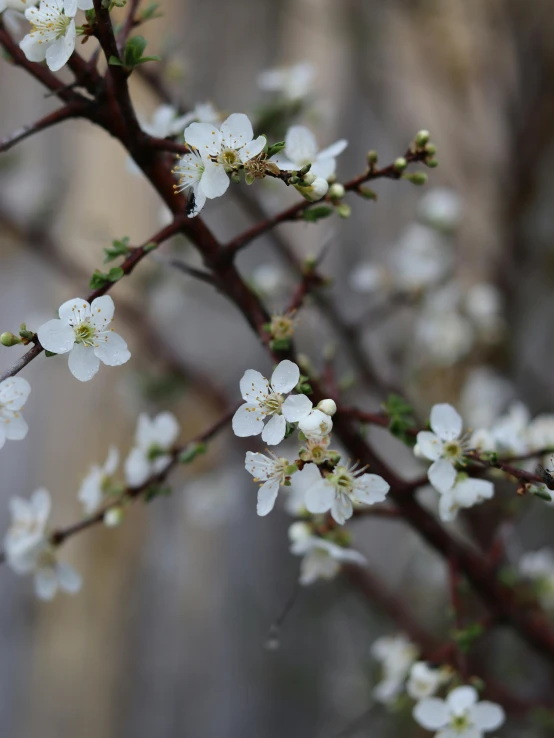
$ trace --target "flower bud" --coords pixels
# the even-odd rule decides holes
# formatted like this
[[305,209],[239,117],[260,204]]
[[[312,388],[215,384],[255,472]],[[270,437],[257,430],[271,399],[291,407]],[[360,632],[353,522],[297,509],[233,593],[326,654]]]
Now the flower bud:
[[330,399],[325,399],[319,402],[317,406],[317,409],[329,416],[333,416],[336,412],[337,408],[336,404],[334,400],[329,398]]
[[375,150],[371,150],[367,152],[367,162],[370,167],[372,167],[376,164],[377,164],[378,159],[378,155],[376,151]]
[[307,174],[303,176],[303,183],[306,185],[311,185],[315,182],[316,178],[316,177],[312,172],[308,172]]
[[316,409],[298,423],[298,427],[304,434],[308,438],[321,438],[327,435],[332,431],[333,423],[330,416],[320,410]]
[[418,147],[422,147],[426,145],[430,138],[430,133],[427,129],[422,129],[417,133],[415,138],[415,142]]
[[10,347],[21,343],[21,339],[12,333],[8,332],[3,332],[0,337],[0,343],[6,347]]
[[342,203],[336,207],[336,211],[340,218],[346,219],[350,217],[351,213],[351,206],[346,203]]
[[123,510],[121,506],[110,508],[105,514],[104,517],[104,522],[107,527],[116,527],[120,525],[123,519]]
[[320,200],[328,193],[329,186],[326,180],[317,176],[312,184],[306,187],[301,185],[295,184],[295,187],[306,200],[313,202]]
[[410,174],[404,174],[402,179],[409,181],[413,184],[418,186],[425,185],[428,179],[427,173],[422,172],[414,172]]
[[426,166],[430,168],[436,168],[438,165],[438,160],[435,158],[431,158],[433,159],[427,159],[425,162]]
[[404,171],[405,170],[407,166],[407,162],[405,158],[403,157],[399,157],[395,160],[394,165],[394,169],[398,172]]
[[345,189],[343,185],[339,183],[334,183],[329,189],[329,196],[333,199],[341,199],[345,194]]

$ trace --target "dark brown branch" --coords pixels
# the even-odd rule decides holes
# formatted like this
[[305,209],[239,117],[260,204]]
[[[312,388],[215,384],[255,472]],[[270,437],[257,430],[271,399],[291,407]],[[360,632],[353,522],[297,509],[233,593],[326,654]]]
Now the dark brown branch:
[[55,125],[69,119],[81,117],[90,109],[90,104],[83,100],[77,100],[69,103],[65,106],[45,116],[37,121],[33,124],[23,127],[4,140],[0,141],[0,152],[6,152],[18,143],[39,132]]

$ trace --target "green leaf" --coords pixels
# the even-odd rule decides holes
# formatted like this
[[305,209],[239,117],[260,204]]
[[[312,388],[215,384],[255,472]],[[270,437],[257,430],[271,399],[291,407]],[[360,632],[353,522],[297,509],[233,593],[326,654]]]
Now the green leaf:
[[268,146],[267,153],[267,159],[281,152],[285,148],[286,144],[284,141],[281,141]]
[[113,55],[111,55],[108,61],[109,65],[123,67],[124,65],[119,58],[118,58]]
[[463,629],[455,630],[452,635],[454,640],[458,646],[458,647],[463,653],[467,653],[470,649],[475,641],[483,634],[484,630],[483,626],[478,623],[473,623]]
[[161,61],[161,57],[158,55],[151,55],[153,56],[142,57],[136,62],[135,66],[151,61]]
[[159,3],[152,2],[140,13],[139,17],[139,21],[143,22],[157,18],[159,18],[163,16],[162,12],[158,12],[160,6]]
[[182,451],[179,457],[179,462],[183,464],[188,464],[192,462],[198,456],[206,453],[207,449],[207,445],[204,443],[191,443]]
[[158,497],[165,496],[170,496],[172,492],[171,487],[162,485],[152,485],[145,491],[144,498],[145,504],[150,502]]
[[112,261],[121,256],[127,256],[130,250],[129,243],[130,240],[129,237],[125,237],[120,240],[114,240],[111,247],[104,248],[104,252],[105,256],[104,263]]
[[382,407],[389,416],[389,430],[391,434],[407,445],[412,447],[415,443],[415,439],[414,435],[408,432],[416,426],[413,407],[401,397],[392,393]]
[[290,350],[291,346],[291,340],[288,338],[284,338],[282,339],[274,339],[270,341],[270,346],[271,350],[276,351],[286,351]]
[[138,35],[130,38],[127,42],[123,56],[124,66],[128,68],[132,68],[138,64],[139,64],[147,45],[147,41],[143,36]]
[[314,223],[321,219],[328,217],[333,213],[333,208],[329,206],[323,205],[320,205],[307,209],[303,211],[302,217],[305,221]]
[[108,276],[108,280],[111,282],[115,282],[120,280],[124,275],[124,270],[120,267],[114,267],[109,270]]
[[104,273],[97,269],[92,276],[89,285],[90,289],[94,290],[99,289],[105,287],[110,280],[108,275]]
[[56,353],[45,350],[45,356],[49,358],[50,357],[58,355]]

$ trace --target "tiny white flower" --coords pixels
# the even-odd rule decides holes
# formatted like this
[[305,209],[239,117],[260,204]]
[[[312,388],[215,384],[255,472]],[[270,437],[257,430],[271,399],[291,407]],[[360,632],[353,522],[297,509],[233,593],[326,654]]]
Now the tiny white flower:
[[459,195],[453,190],[446,188],[434,188],[427,191],[420,200],[418,206],[418,217],[427,224],[439,230],[449,232],[455,230],[459,225],[461,221],[462,211],[462,201]]
[[303,557],[301,564],[299,582],[303,585],[310,585],[318,579],[333,579],[340,570],[342,563],[352,563],[364,566],[368,562],[363,555],[356,551],[338,545],[326,539],[313,535],[309,526],[301,522],[296,522],[289,527],[289,538],[291,542],[291,553]]
[[[309,129],[304,126],[297,125],[289,128],[285,140],[285,147],[282,154],[278,154],[271,158],[282,170],[298,170],[311,163],[310,173],[325,181],[335,173],[336,167],[336,157],[344,151],[348,144],[347,140],[341,139],[325,149],[318,151],[316,139]],[[326,194],[326,189],[317,200]],[[312,187],[316,186],[314,181]]]
[[90,515],[97,511],[103,500],[104,494],[119,464],[119,452],[115,446],[111,446],[109,450],[107,458],[103,466],[100,466],[96,464],[92,465],[88,474],[84,479],[78,491],[78,499],[82,503],[85,515]]
[[0,450],[4,445],[7,440],[23,440],[26,436],[28,432],[28,426],[20,412],[27,400],[31,391],[31,387],[27,380],[21,377],[11,377],[0,383]]
[[448,675],[443,669],[430,666],[427,662],[419,661],[412,664],[409,674],[409,678],[406,685],[406,691],[411,698],[417,701],[434,696],[440,686],[448,679]]
[[355,466],[350,467],[342,465],[336,466],[332,472],[322,477],[317,464],[305,464],[303,469],[296,475],[298,484],[304,486],[306,507],[310,513],[324,513],[329,511],[336,522],[342,524],[353,515],[353,504],[359,503],[369,505],[384,501],[390,488],[389,484],[379,475],[364,473],[364,468],[357,470]]
[[412,664],[416,661],[418,654],[418,648],[405,635],[401,634],[396,636],[384,636],[379,638],[372,644],[370,652],[374,659],[381,665],[382,673],[382,680],[374,687],[373,694],[376,700],[385,704],[392,703],[402,690]]
[[175,416],[169,412],[164,412],[151,419],[144,412],[139,416],[135,438],[135,446],[129,454],[125,462],[125,473],[127,484],[131,487],[139,487],[151,477],[162,473],[172,461],[171,450],[180,434],[180,426]]
[[229,185],[228,172],[238,169],[251,159],[262,152],[266,144],[266,137],[260,136],[254,140],[252,124],[245,114],[232,114],[225,120],[220,129],[214,124],[193,122],[185,130],[184,134],[186,143],[198,151],[204,163],[204,169],[201,174],[200,181],[201,190],[207,198],[212,199],[222,196],[226,191]]
[[428,471],[428,478],[432,485],[440,492],[451,489],[454,484],[456,477],[455,465],[463,461],[466,446],[466,442],[460,438],[462,430],[462,419],[454,407],[448,404],[438,404],[433,406],[430,416],[430,424],[432,431],[420,431],[417,436],[417,443],[420,453],[433,462]]
[[189,115],[179,116],[175,107],[168,104],[164,104],[156,108],[150,121],[140,121],[142,129],[149,135],[160,138],[165,138],[181,134],[189,119]]
[[281,93],[287,99],[293,101],[300,100],[311,92],[313,88],[313,84],[316,74],[314,66],[307,62],[302,62],[290,67],[284,67],[266,70],[260,73],[258,77],[258,85],[262,90]]
[[131,355],[124,340],[109,327],[113,319],[114,305],[112,298],[106,295],[97,298],[90,304],[82,298],[76,298],[63,303],[59,309],[59,319],[51,320],[40,327],[37,332],[39,340],[45,350],[58,354],[69,353],[69,370],[80,381],[90,381],[98,371],[101,362],[108,366],[118,366],[127,362]]
[[[240,381],[240,391],[245,402],[235,413],[232,423],[234,432],[237,436],[244,437],[262,434],[263,441],[269,445],[277,445],[283,440],[286,430],[286,422],[299,422],[312,411],[312,404],[308,397],[301,394],[291,395],[285,399],[283,395],[291,392],[297,386],[300,376],[300,371],[297,365],[287,359],[280,362],[272,374],[271,383],[259,372],[254,370],[247,370]],[[264,426],[264,419],[271,418]]]
[[39,7],[30,7],[26,9],[25,15],[32,25],[30,33],[25,36],[20,43],[20,47],[29,61],[34,62],[46,62],[51,71],[57,71],[65,65],[75,50],[76,30],[74,18],[78,8],[89,9],[93,7],[92,0],[41,0]]
[[430,731],[438,731],[437,738],[482,738],[484,733],[496,730],[505,722],[505,711],[497,704],[486,701],[478,702],[478,695],[476,690],[468,685],[457,688],[450,692],[445,700],[434,697],[421,700],[415,706],[413,712],[414,718],[419,725]]
[[439,512],[441,519],[445,522],[451,522],[456,519],[458,511],[462,508],[467,509],[493,498],[494,494],[494,487],[493,483],[487,480],[470,478],[466,478],[460,481],[456,481],[451,488],[441,492],[439,504]]
[[31,496],[30,501],[16,496],[10,500],[12,523],[4,538],[4,548],[8,564],[16,574],[34,574],[35,592],[40,599],[51,600],[59,589],[72,594],[80,590],[81,578],[73,568],[57,561],[55,550],[49,540],[47,525],[51,507],[50,495],[46,489],[38,489]]
[[285,458],[271,454],[267,456],[263,454],[250,451],[246,453],[245,466],[246,470],[254,477],[254,481],[259,482],[264,482],[260,486],[258,494],[257,513],[261,516],[265,516],[273,509],[280,486],[285,484],[286,478],[291,475],[286,473],[291,463]]
[[206,195],[203,190],[201,182],[205,169],[205,162],[196,150],[192,151],[181,156],[173,171],[178,178],[178,185],[175,186],[175,191],[185,193],[189,199],[188,217],[194,217],[199,214],[206,202]]
[[202,103],[197,103],[191,111],[180,118],[180,121],[183,127],[187,126],[193,122],[206,123],[216,125],[220,123],[221,117],[219,111],[215,108],[211,102],[204,102]]

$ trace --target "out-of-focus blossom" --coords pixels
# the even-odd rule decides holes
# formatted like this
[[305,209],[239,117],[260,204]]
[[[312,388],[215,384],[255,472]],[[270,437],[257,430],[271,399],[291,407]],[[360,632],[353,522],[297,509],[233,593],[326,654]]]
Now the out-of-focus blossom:
[[310,526],[301,522],[296,522],[289,527],[289,536],[291,543],[291,552],[296,555],[303,556],[299,580],[302,585],[309,585],[319,579],[333,579],[340,570],[342,563],[365,565],[367,562],[364,556],[358,552],[348,548],[340,546],[326,539],[313,535]]
[[258,84],[261,89],[265,91],[278,93],[287,99],[293,101],[301,99],[308,95],[313,90],[313,82],[316,76],[315,68],[309,62],[304,62],[291,66],[265,70],[258,75]]

